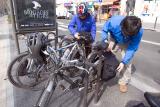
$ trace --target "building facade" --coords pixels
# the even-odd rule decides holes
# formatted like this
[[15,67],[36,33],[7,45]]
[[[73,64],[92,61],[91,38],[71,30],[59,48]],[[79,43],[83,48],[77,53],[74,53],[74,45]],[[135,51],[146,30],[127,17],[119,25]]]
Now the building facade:
[[[135,4],[134,15],[139,16],[152,16],[150,17],[159,16],[160,15],[159,11],[160,9],[160,0],[135,0]],[[121,0],[121,8],[120,9],[121,15],[126,15],[126,1],[128,0]]]
[[89,11],[90,13],[94,13],[97,12],[97,16],[98,18],[96,19],[102,20],[106,20],[108,19],[110,15],[119,14],[118,11],[119,13],[120,5],[120,0],[102,0],[100,3],[100,0],[62,0],[56,3],[60,3],[64,5],[64,7],[68,10],[66,11],[71,11],[72,13],[76,13],[76,8],[79,3],[84,2],[88,3]]
[[7,4],[8,0],[0,0],[0,15],[4,15],[7,14],[8,9],[8,5]]

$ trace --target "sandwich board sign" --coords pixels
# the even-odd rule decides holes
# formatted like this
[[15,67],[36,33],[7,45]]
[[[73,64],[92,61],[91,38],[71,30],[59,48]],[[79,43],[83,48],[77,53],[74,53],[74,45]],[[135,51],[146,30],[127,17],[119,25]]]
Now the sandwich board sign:
[[13,5],[15,17],[14,18],[16,26],[16,30],[19,32],[26,32],[24,31],[31,32],[36,31],[51,30],[56,29],[56,4],[55,0],[11,0],[13,1]]

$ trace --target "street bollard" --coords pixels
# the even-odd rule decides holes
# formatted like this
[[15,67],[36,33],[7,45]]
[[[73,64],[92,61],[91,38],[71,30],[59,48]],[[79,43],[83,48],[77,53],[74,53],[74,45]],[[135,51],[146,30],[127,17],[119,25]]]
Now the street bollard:
[[156,17],[154,25],[154,29],[155,31],[156,27],[158,17]]

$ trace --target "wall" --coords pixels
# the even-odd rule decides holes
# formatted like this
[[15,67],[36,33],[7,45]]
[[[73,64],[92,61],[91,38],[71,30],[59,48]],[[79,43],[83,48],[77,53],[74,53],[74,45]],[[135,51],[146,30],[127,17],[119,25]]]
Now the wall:
[[5,14],[5,9],[8,9],[7,0],[0,0],[0,14]]

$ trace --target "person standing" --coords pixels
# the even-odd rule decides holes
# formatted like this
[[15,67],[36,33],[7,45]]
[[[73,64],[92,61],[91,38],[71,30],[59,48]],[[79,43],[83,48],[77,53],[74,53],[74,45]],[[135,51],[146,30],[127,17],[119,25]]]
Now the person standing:
[[120,72],[124,71],[123,75],[121,79],[119,79],[119,87],[121,92],[127,92],[127,85],[129,82],[131,78],[132,64],[132,60],[135,54],[138,49],[143,33],[142,22],[141,24],[141,19],[135,16],[113,16],[107,21],[106,22],[103,27],[102,32],[101,38],[101,42],[108,42],[109,44],[107,51],[113,51],[111,52],[116,53],[120,52],[122,57],[119,65],[116,70],[119,72]]

